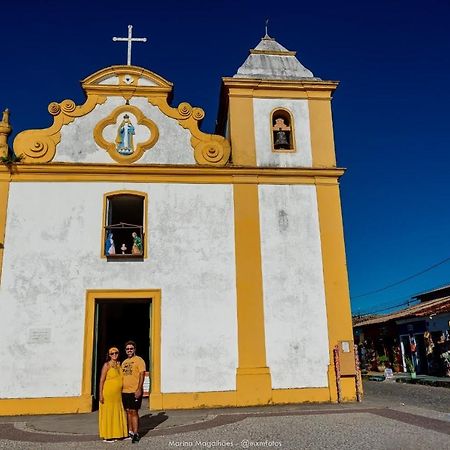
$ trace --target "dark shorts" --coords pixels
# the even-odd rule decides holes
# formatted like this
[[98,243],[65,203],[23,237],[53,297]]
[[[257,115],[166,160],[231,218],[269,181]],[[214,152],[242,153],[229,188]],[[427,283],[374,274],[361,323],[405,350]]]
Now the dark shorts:
[[136,399],[134,393],[122,393],[122,401],[124,409],[133,410],[139,410],[141,406],[142,400],[142,395],[141,397]]

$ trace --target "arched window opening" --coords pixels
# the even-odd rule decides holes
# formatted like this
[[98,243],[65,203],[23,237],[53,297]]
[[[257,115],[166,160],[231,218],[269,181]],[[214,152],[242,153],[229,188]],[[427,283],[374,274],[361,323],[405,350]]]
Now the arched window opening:
[[106,202],[105,239],[104,253],[107,258],[119,258],[128,257],[139,258],[144,256],[145,235],[144,230],[145,197],[140,195],[128,194],[123,194],[107,195]]
[[272,135],[273,151],[290,152],[295,151],[295,146],[293,136],[292,119],[291,114],[287,111],[283,109],[279,109],[274,111],[272,115]]

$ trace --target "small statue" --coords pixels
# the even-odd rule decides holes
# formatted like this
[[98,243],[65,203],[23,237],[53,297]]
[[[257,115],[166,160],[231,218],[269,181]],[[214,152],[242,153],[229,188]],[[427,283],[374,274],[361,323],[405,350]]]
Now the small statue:
[[121,154],[127,155],[133,153],[134,149],[133,141],[133,137],[135,134],[135,129],[131,122],[130,117],[126,113],[118,129],[116,139],[116,150]]
[[132,253],[134,255],[141,255],[143,250],[142,241],[140,237],[138,236],[136,232],[133,232],[132,235],[133,240]]
[[108,235],[105,244],[105,253],[107,256],[110,255],[115,255],[115,247],[113,238],[113,234],[112,232],[108,232]]
[[124,242],[121,247],[122,254],[125,254],[125,252],[127,249],[126,245],[125,244]]

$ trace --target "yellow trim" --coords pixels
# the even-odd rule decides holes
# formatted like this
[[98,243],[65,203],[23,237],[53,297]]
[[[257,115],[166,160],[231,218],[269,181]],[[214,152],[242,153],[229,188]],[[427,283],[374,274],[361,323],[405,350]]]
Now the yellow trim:
[[36,398],[8,399],[0,399],[0,416],[36,415],[47,414],[59,414],[82,413],[87,413],[92,411],[92,402],[91,395],[80,395],[82,396],[68,397]]
[[[273,153],[294,153],[298,150],[296,148],[295,135],[295,122],[293,119],[294,116],[290,110],[284,107],[278,107],[273,109],[270,115],[270,123],[271,145],[271,149]],[[279,111],[282,111],[288,114],[289,118],[290,133],[291,139],[291,149],[274,149],[273,132],[273,126],[274,114]]]
[[72,182],[76,181],[85,182],[102,182],[106,181],[115,182],[162,183],[185,183],[230,184],[238,183],[265,184],[336,184],[337,180],[345,171],[341,168],[270,168],[230,167],[215,168],[192,166],[165,166],[131,165],[83,164],[54,163],[50,164],[16,164],[12,174],[4,167],[0,166],[0,179],[10,179],[14,182]]
[[201,165],[211,165],[220,167],[225,165],[228,161],[231,153],[230,143],[224,137],[217,135],[204,133],[199,130],[199,124],[205,115],[203,109],[196,107],[192,107],[189,103],[185,102],[180,103],[176,109],[169,106],[165,98],[161,97],[149,97],[148,100],[150,104],[159,108],[166,116],[176,119],[181,126],[191,132],[191,143],[194,149],[194,157],[197,163]]
[[119,190],[106,193],[103,196],[103,205],[102,228],[101,257],[101,258],[106,259],[105,250],[105,244],[106,236],[105,231],[107,216],[107,203],[109,197],[113,197],[119,195],[132,195],[142,197],[144,201],[143,234],[144,252],[143,257],[145,260],[148,256],[148,213],[148,193],[132,190]]
[[256,166],[256,150],[255,137],[254,118],[253,101],[252,97],[236,97],[230,95],[229,100],[229,125],[232,150],[232,156],[233,164],[241,166]]
[[250,95],[258,98],[265,95],[276,98],[285,98],[293,95],[293,98],[330,98],[331,94],[337,87],[339,83],[335,81],[305,80],[276,80],[254,79],[227,77],[222,77],[223,84],[229,91],[235,95]]
[[236,391],[225,391],[219,392],[200,392],[178,393],[166,393],[162,394],[162,402],[159,407],[155,407],[150,398],[150,409],[153,410],[176,409],[192,409],[218,407],[227,407],[238,406],[236,399]]
[[330,402],[330,393],[329,388],[297,388],[293,389],[276,389],[272,391],[273,404],[305,403],[317,403]]
[[149,290],[87,290],[86,295],[85,326],[84,343],[83,369],[82,382],[82,397],[91,397],[92,389],[92,373],[93,351],[94,328],[95,308],[95,301],[99,299],[114,301],[121,300],[142,298],[145,299],[151,299],[152,305],[151,311],[152,317],[151,321],[152,325],[151,336],[151,364],[152,370],[151,377],[152,381],[151,386],[151,397],[158,398],[161,394],[161,353],[160,349],[161,343],[161,291],[157,289]]
[[9,179],[0,178],[0,240],[0,285],[2,278],[2,268],[4,251],[5,241],[5,237],[7,217],[7,211],[9,195],[9,187],[10,183]]
[[[219,108],[219,123],[225,123],[225,117],[229,117],[230,135],[232,146],[232,160],[234,165],[251,166],[256,166],[255,133],[253,113],[253,98],[280,99],[308,99],[311,112],[310,122],[313,144],[317,151],[317,155],[313,154],[313,164],[322,167],[326,167],[323,161],[332,161],[329,155],[330,149],[334,156],[334,146],[329,145],[332,140],[332,129],[330,139],[331,115],[329,111],[329,105],[332,94],[339,84],[333,81],[307,80],[271,80],[223,77],[222,98]],[[316,156],[325,150],[327,153],[321,159]],[[322,125],[325,131],[324,136],[320,135]],[[335,163],[328,166],[335,166]]]
[[[172,90],[173,84],[157,74],[141,67],[124,65],[118,65],[105,68],[98,71],[82,80],[82,89],[89,95],[101,92],[105,95],[120,95],[128,99],[132,96],[140,94],[144,96],[157,94],[167,96]],[[155,83],[155,86],[141,86],[137,84],[140,78],[145,78],[150,80]],[[101,82],[110,77],[117,77],[119,81],[118,85],[101,84]],[[131,84],[127,84],[124,79],[125,75],[130,75],[135,79]]]
[[150,398],[150,410],[177,409],[191,409],[221,407],[237,407],[253,405],[272,404],[313,403],[312,402],[322,403],[330,401],[330,394],[328,388],[307,388],[285,389],[270,389],[270,402],[247,402],[240,396],[238,391],[189,392],[187,393],[165,393],[161,394],[161,401],[156,406]]
[[[341,210],[338,185],[319,185],[316,187],[318,207],[322,254],[328,329],[330,364],[328,374],[331,401],[337,401],[336,380],[333,361],[333,347],[343,340],[352,341],[353,337],[347,273]],[[356,398],[355,382],[353,378],[342,383],[344,400],[352,400]]]
[[76,106],[72,100],[65,100],[60,103],[53,102],[49,104],[48,109],[50,113],[54,116],[54,121],[51,127],[38,130],[29,130],[23,131],[17,135],[13,143],[14,151],[16,155],[23,155],[23,162],[27,163],[34,162],[42,163],[51,161],[56,153],[56,147],[61,139],[61,126],[71,123],[77,118],[85,115],[92,111],[94,107],[105,102],[107,97],[95,95],[88,98],[84,104],[80,106]]
[[[51,127],[40,130],[27,130],[19,133],[14,141],[14,150],[17,155],[23,154],[25,163],[36,162],[40,163],[53,161],[56,151],[56,147],[61,139],[61,128],[75,119],[91,112],[96,105],[104,103],[108,96],[119,96],[127,100],[133,97],[146,97],[150,104],[157,107],[170,118],[175,118],[182,127],[190,131],[195,160],[199,165],[224,166],[228,161],[231,151],[229,142],[222,136],[204,133],[199,130],[199,124],[205,114],[201,108],[193,107],[188,103],[184,102],[180,103],[177,108],[170,107],[167,102],[168,95],[172,90],[172,84],[155,74],[143,68],[132,66],[114,66],[103,69],[88,77],[82,82],[82,86],[87,96],[86,104],[77,107],[72,100],[66,100],[61,103],[52,102],[48,107],[49,111],[54,116],[54,122]],[[158,86],[146,86],[138,85],[137,81],[127,84],[124,80],[125,74],[152,79]],[[118,77],[118,85],[100,84],[109,77]],[[140,157],[124,159],[116,156],[115,160],[121,163],[135,161]],[[97,141],[103,138],[97,129],[94,135]],[[122,110],[130,110],[134,108],[128,105]],[[147,125],[152,123],[148,118]],[[110,153],[113,158],[115,152]]]
[[[24,399],[0,399],[0,416],[54,414],[77,413],[89,413],[92,409],[92,402],[91,395],[75,397],[44,398]],[[218,407],[233,407],[248,406],[247,404],[239,403],[236,391],[215,391],[213,392],[200,392],[155,394],[151,392],[149,404],[151,410],[158,411],[166,409],[196,409]],[[272,404],[315,403],[321,403],[330,401],[328,388],[300,388],[296,389],[271,389]],[[152,382],[154,387],[157,382],[153,374]]]
[[310,129],[313,166],[318,167],[335,167],[336,163],[331,108],[331,104],[329,101],[325,101],[314,99],[308,99]]
[[249,184],[236,184],[233,186],[234,202],[236,277],[237,309],[238,327],[238,368],[236,374],[237,400],[240,405],[268,404],[271,400],[271,378],[270,371],[266,364],[265,334],[262,275],[260,236],[258,186]]
[[[159,136],[159,132],[155,123],[151,120],[145,117],[144,115],[137,107],[129,105],[125,105],[116,108],[111,112],[109,116],[102,120],[95,126],[93,134],[95,142],[102,148],[108,152],[112,159],[123,164],[129,164],[138,160],[142,157],[144,152],[154,146],[158,140]],[[104,139],[103,132],[107,126],[115,124],[119,115],[126,112],[129,112],[135,116],[139,125],[144,125],[150,130],[150,137],[145,141],[137,144],[133,153],[129,155],[123,155],[117,152],[117,146],[116,142],[109,142]]]

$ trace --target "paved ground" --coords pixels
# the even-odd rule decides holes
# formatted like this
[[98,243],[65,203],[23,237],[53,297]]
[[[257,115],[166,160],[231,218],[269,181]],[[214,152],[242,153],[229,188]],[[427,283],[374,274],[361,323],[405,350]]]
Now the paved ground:
[[132,444],[128,441],[110,444],[99,441],[97,435],[97,414],[7,417],[0,418],[0,449],[31,449],[36,450],[125,448],[130,445],[138,445],[142,448],[161,449],[176,449],[180,448],[209,449],[241,448],[258,449],[272,448],[289,449],[427,449],[450,449],[450,389],[388,382],[365,382],[365,401],[358,404],[332,405],[298,405],[208,410],[170,411],[151,414],[143,408],[141,422],[144,436],[139,444]]

